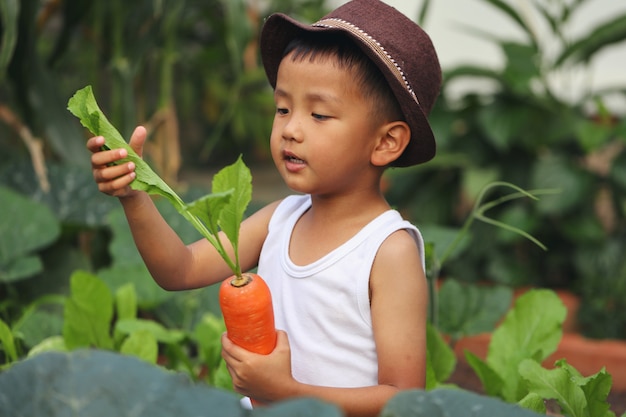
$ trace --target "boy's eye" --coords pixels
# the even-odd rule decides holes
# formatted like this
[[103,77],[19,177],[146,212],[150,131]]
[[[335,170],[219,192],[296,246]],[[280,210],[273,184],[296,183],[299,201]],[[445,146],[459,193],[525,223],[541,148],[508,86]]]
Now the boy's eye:
[[277,108],[276,110],[277,114],[281,115],[285,115],[288,114],[288,110],[285,108]]
[[312,117],[317,120],[325,120],[329,118],[329,116],[327,116],[315,113],[312,113]]

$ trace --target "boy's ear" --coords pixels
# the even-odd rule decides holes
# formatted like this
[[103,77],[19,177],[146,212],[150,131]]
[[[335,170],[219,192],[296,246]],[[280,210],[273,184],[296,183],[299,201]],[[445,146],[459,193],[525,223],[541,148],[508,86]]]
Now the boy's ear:
[[371,157],[371,163],[376,166],[386,166],[398,159],[407,146],[410,140],[411,134],[410,128],[406,122],[400,121],[396,121],[385,124],[381,129],[381,134],[376,146],[373,151]]

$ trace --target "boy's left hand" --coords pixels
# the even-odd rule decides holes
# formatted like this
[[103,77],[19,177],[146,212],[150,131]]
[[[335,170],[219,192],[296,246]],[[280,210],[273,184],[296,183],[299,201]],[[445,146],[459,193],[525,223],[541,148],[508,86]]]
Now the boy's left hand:
[[233,382],[234,390],[239,393],[264,403],[275,401],[287,395],[289,391],[288,387],[295,382],[291,373],[291,358],[289,342],[286,332],[278,330],[276,347],[269,355],[256,354],[236,345],[228,338],[226,332],[222,336],[222,356],[225,361]]

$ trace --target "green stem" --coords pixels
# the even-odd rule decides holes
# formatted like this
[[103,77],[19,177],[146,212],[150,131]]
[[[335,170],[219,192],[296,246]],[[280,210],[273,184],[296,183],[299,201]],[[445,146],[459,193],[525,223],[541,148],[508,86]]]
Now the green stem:
[[237,276],[241,276],[241,271],[238,262],[233,262],[228,255],[221,241],[216,233],[213,233],[207,229],[203,223],[194,215],[190,213],[186,208],[179,211],[210,243],[215,247],[219,254],[229,267]]

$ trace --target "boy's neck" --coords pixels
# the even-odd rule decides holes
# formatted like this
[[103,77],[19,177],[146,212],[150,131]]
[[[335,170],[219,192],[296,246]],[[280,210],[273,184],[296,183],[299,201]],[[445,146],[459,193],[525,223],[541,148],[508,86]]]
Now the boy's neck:
[[347,222],[354,223],[368,222],[390,208],[389,205],[380,191],[370,191],[363,190],[351,192],[347,195],[331,196],[311,195],[312,206],[309,212],[312,222],[329,223],[334,224]]

